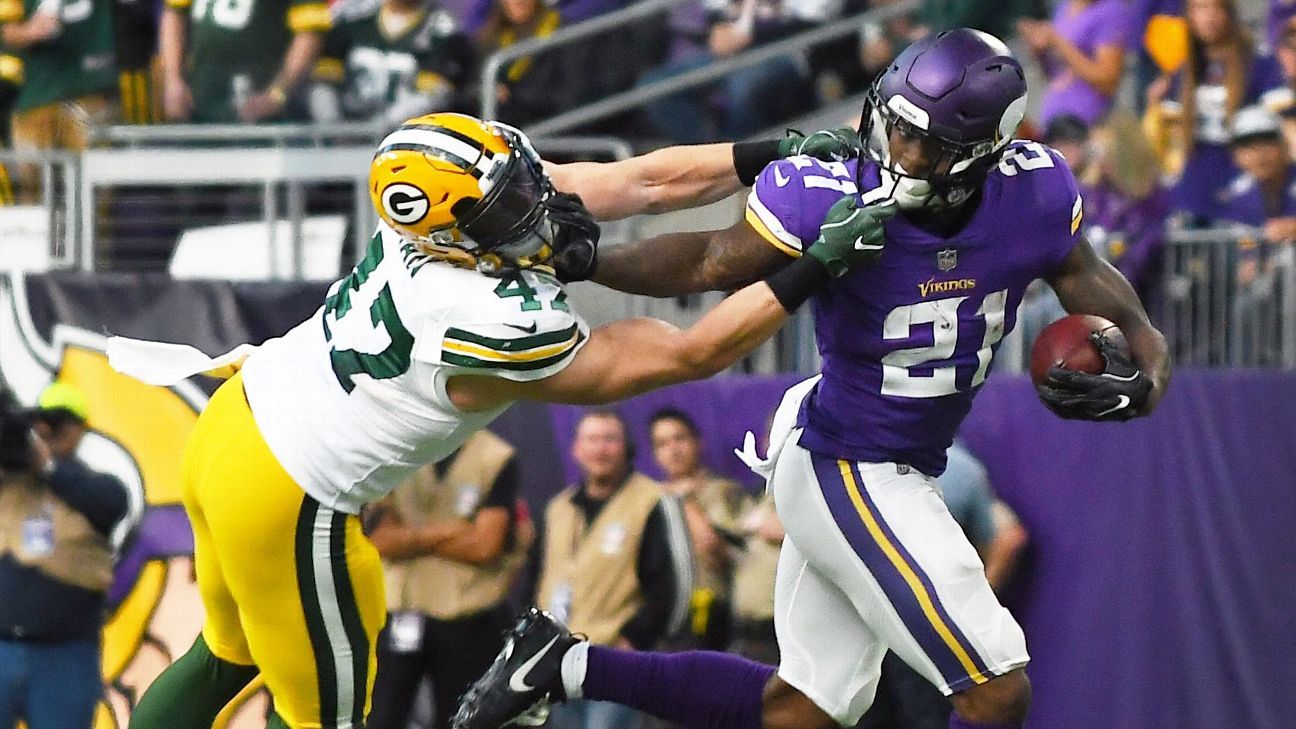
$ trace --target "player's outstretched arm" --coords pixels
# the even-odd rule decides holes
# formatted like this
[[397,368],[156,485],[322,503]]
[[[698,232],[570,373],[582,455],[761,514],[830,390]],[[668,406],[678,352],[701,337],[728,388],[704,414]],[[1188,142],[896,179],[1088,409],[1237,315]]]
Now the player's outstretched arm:
[[711,290],[731,290],[755,281],[787,264],[789,257],[769,244],[745,219],[726,229],[709,231],[666,234],[639,241],[608,247],[601,250],[593,281],[623,292],[660,297],[679,296]]
[[1130,353],[1139,370],[1150,379],[1151,388],[1143,402],[1137,406],[1139,415],[1146,415],[1154,409],[1162,396],[1171,376],[1168,348],[1164,337],[1151,323],[1144,308],[1130,284],[1116,269],[1097,255],[1089,244],[1083,240],[1076,244],[1058,272],[1048,281],[1069,313],[1094,314],[1110,320],[1122,330],[1130,347]]
[[728,367],[771,336],[784,322],[789,314],[766,283],[761,282],[735,293],[685,331],[657,319],[641,318],[612,322],[593,331],[588,341],[563,371],[541,380],[517,382],[486,376],[461,376],[452,378],[446,388],[455,406],[468,411],[488,409],[516,400],[525,400],[588,405],[608,403],[679,382],[708,377]]
[[578,194],[595,219],[603,221],[615,220],[639,214],[654,214],[703,205],[720,200],[738,191],[742,186],[734,167],[732,143],[668,147],[628,159],[609,163],[581,162],[562,164],[546,163],[545,167],[557,190]]
[[628,159],[607,163],[580,162],[567,164],[544,163],[557,190],[579,195],[596,220],[606,221],[642,214],[654,214],[696,207],[718,201],[753,183],[766,165],[777,159],[793,155],[804,154],[827,160],[842,160],[856,154],[859,146],[858,136],[854,129],[822,130],[806,136],[793,132],[781,139],[751,142],[672,146]]
[[769,338],[799,306],[818,289],[855,266],[875,262],[883,250],[883,221],[895,213],[894,203],[858,207],[854,196],[845,196],[828,211],[818,239],[801,258],[758,283],[751,284],[724,300],[690,328],[682,330],[659,320],[644,318],[614,322],[592,332],[589,340],[564,369],[544,379],[521,382],[480,375],[452,376],[446,389],[455,406],[466,411],[487,410],[518,399],[575,404],[599,404],[612,402],[671,384],[708,377],[728,367]]

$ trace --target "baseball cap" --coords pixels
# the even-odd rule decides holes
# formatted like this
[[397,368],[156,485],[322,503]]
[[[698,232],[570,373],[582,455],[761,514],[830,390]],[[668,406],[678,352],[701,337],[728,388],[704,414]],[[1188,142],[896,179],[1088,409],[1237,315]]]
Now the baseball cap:
[[82,422],[87,421],[89,416],[89,402],[85,394],[78,388],[69,384],[60,382],[54,382],[47,386],[40,394],[38,398],[36,411],[37,415],[59,412],[65,413]]
[[1230,131],[1230,144],[1240,144],[1263,138],[1281,138],[1282,128],[1280,119],[1275,113],[1264,107],[1259,105],[1242,108],[1234,115]]

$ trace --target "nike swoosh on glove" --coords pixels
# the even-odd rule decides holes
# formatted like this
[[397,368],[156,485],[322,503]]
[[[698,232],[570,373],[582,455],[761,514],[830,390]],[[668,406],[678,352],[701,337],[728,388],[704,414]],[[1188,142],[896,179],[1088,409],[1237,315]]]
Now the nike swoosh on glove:
[[1102,333],[1096,332],[1090,335],[1104,360],[1104,372],[1096,375],[1054,366],[1050,369],[1046,383],[1037,387],[1040,398],[1055,414],[1065,419],[1100,421],[1124,421],[1138,416],[1152,388],[1152,381],[1133,362],[1131,358]]
[[855,195],[845,195],[830,207],[820,228],[820,235],[805,253],[819,260],[833,277],[840,277],[856,265],[866,265],[877,261],[881,256],[885,245],[884,234],[884,222],[897,212],[898,206],[893,199],[861,206]]
[[543,202],[555,231],[553,243],[552,263],[558,279],[563,282],[586,280],[592,277],[597,266],[597,249],[601,231],[577,194],[555,192],[549,195]]

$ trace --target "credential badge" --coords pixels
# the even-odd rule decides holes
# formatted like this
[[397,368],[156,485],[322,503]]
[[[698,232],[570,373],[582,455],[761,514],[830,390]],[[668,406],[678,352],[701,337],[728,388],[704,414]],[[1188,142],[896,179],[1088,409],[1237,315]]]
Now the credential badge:
[[954,269],[957,265],[957,250],[953,249],[945,249],[937,252],[937,264],[939,272],[947,272]]

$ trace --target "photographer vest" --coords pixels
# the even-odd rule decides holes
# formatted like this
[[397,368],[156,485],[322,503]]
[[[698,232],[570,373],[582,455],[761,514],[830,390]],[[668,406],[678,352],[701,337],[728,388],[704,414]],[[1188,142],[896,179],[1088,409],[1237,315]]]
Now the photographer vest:
[[643,534],[649,517],[663,495],[658,483],[639,473],[632,473],[628,480],[609,499],[592,523],[587,524],[584,512],[571,501],[580,486],[567,489],[552,500],[546,510],[543,568],[537,604],[561,618],[572,631],[586,634],[594,644],[608,645],[616,641],[622,628],[642,606],[637,566]]
[[[486,564],[470,564],[434,555],[384,562],[389,611],[417,611],[439,620],[451,620],[468,616],[496,606],[506,597],[515,576],[524,563],[528,545],[515,538],[512,545],[493,562]],[[438,477],[435,464],[426,464],[386,499],[406,524],[412,526],[474,517],[498,476],[515,452],[511,445],[488,431],[478,431],[453,455],[451,464],[442,477]]]
[[19,564],[32,567],[62,583],[93,591],[106,591],[112,579],[113,553],[108,537],[98,532],[83,515],[67,506],[43,485],[28,477],[11,477],[0,486],[0,556],[9,555]]

